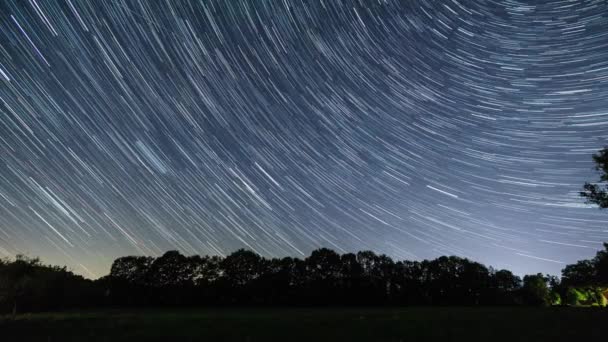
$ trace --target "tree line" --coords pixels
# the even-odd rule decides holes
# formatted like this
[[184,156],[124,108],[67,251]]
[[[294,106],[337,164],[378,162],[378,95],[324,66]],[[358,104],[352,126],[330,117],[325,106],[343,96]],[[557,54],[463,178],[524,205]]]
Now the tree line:
[[495,270],[473,261],[455,256],[443,256],[433,260],[415,261],[394,261],[390,257],[369,251],[341,254],[326,248],[317,249],[304,259],[288,257],[267,259],[251,251],[240,249],[225,257],[213,256],[185,256],[176,251],[170,251],[159,257],[133,256],[120,257],[113,262],[109,275],[96,280],[86,279],[60,267],[44,265],[38,260],[19,256],[14,261],[3,260],[0,264],[0,312],[19,312],[107,306],[262,306],[358,306],[459,305],[468,306],[491,305],[555,305],[560,304],[605,306],[608,293],[608,244],[604,244],[605,250],[599,251],[595,258],[567,266],[562,273],[562,278],[539,274],[518,277],[508,270]]
[[[393,261],[390,257],[369,251],[341,254],[326,248],[317,249],[304,259],[288,257],[267,259],[251,251],[240,249],[225,257],[213,256],[185,256],[176,251],[170,251],[159,257],[129,256],[116,259],[112,264],[110,274],[96,280],[86,279],[69,271],[64,267],[45,265],[39,259],[18,256],[13,260],[0,259],[0,312],[19,312],[107,306],[191,306],[212,305],[216,306],[243,305],[376,305],[584,305],[606,306],[608,294],[608,243],[604,243],[604,250],[600,250],[593,259],[579,261],[562,269],[562,278],[540,274],[526,275],[522,279],[507,270],[494,270],[474,261],[454,256],[443,256],[433,260],[415,261]],[[608,208],[608,146],[593,156],[596,168],[602,174],[598,183],[586,183],[580,195],[601,208]]]
[[604,244],[605,250],[598,252],[595,258],[578,262],[565,268],[560,279],[554,276],[537,274],[518,277],[508,270],[496,270],[465,258],[443,256],[433,260],[413,261],[393,261],[390,257],[369,251],[341,254],[326,248],[317,249],[304,259],[290,257],[266,259],[251,251],[241,249],[223,258],[215,256],[185,256],[176,251],[171,251],[158,258],[132,256],[115,259],[108,280],[110,295],[121,303],[132,305],[354,305],[440,305],[546,305],[557,304],[605,306],[608,287],[608,244]]

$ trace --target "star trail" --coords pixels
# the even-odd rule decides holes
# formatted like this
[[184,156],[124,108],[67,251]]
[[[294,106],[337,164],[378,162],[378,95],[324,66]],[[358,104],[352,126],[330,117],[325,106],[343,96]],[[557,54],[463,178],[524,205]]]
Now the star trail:
[[608,237],[608,214],[585,204],[578,194],[584,182],[598,179],[590,156],[606,144],[608,133],[608,2],[601,0],[553,1],[444,0],[440,1],[373,0],[345,1],[258,0],[193,1],[89,0],[1,0],[0,9],[0,258],[25,253],[93,278],[106,274],[113,259],[125,255],[157,255],[174,248],[186,254],[226,254],[243,247],[267,256],[304,256],[320,246],[343,252],[369,249],[399,259],[420,259],[456,254],[518,273],[556,273],[568,263],[593,256]]

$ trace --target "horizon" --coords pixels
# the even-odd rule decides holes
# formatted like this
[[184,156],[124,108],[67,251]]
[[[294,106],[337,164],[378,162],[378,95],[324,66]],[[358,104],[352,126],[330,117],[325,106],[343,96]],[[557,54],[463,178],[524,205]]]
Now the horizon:
[[171,249],[186,255],[225,255],[243,247],[266,257],[303,257],[324,246],[340,253],[368,250],[399,260],[423,260],[451,254],[520,275],[539,273],[557,275],[568,264],[592,257],[608,239],[608,216],[579,196],[584,183],[600,180],[591,155],[608,144],[608,3],[545,1],[533,6],[507,2],[403,2],[399,1],[257,2],[231,1],[143,3],[110,1],[0,2],[0,206],[0,258],[24,254],[54,265],[63,265],[92,280],[107,274],[113,259],[128,255],[159,256]]
[[[39,259],[42,265],[47,266],[51,266],[66,267],[66,270],[90,280],[98,280],[104,277],[112,275],[110,268],[106,274],[98,275],[77,272],[66,265],[57,265],[49,263],[37,256],[24,254],[19,254],[11,258],[1,260],[13,261],[20,256],[30,259]],[[457,257],[474,263],[478,263],[485,267],[490,271],[497,271],[506,270],[513,273],[513,275],[522,278],[527,275],[535,275],[537,274],[519,274],[508,269],[499,268],[471,259],[454,255],[441,255],[431,259],[412,260],[404,259],[395,259],[389,256],[390,259],[396,263],[401,262],[429,262],[442,257]],[[232,254],[241,250],[255,252],[246,248],[240,248],[224,255],[204,254],[183,254],[179,251],[175,250],[169,250],[157,255],[130,255],[118,256],[114,261],[124,257],[149,257],[157,259],[167,253],[176,251],[188,258],[197,256],[202,257],[219,257],[223,259]],[[351,251],[340,253],[328,247],[322,246],[304,256],[299,257],[295,256],[272,257],[268,257],[258,254],[261,258],[269,261],[274,258],[282,259],[285,258],[291,258],[303,261],[307,259],[311,254],[313,252],[317,250],[328,249],[333,252],[335,252],[339,255],[352,254],[356,255],[361,252],[371,252],[378,256],[385,256],[385,254],[365,250]],[[539,272],[545,276],[556,276],[559,280],[563,278],[562,273],[552,274]],[[598,252],[602,250],[598,248]],[[575,264],[576,262],[571,263]]]

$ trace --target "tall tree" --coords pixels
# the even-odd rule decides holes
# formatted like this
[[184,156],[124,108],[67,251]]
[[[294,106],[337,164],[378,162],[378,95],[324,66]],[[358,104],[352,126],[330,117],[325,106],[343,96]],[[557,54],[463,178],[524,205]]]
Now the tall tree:
[[523,281],[523,287],[522,289],[525,302],[529,305],[544,306],[549,305],[551,300],[550,296],[550,292],[549,288],[547,284],[549,279],[540,273],[534,275],[528,275],[524,276]]
[[521,278],[515,275],[509,270],[501,269],[503,270],[492,271],[490,275],[490,286],[487,300],[489,303],[501,305],[512,305],[518,303],[518,298],[515,294],[521,289],[522,283]]
[[12,306],[12,312],[14,316],[17,312],[21,301],[31,296],[34,290],[35,283],[34,272],[41,264],[39,258],[28,258],[27,256],[17,255],[15,262],[3,263],[0,274],[0,301],[7,303]]
[[143,285],[146,281],[150,268],[154,260],[152,257],[140,256],[126,256],[115,259],[112,264],[110,272],[110,276],[116,279],[126,280],[130,283]]
[[[587,183],[584,185],[584,189],[580,194],[581,196],[586,198],[588,203],[597,204],[601,209],[608,208],[608,146],[607,146],[592,156],[596,166],[596,170],[600,171],[600,180],[596,183]],[[599,251],[591,262],[594,268],[594,281],[605,286],[608,284],[608,243],[604,243],[604,251]]]
[[593,155],[593,159],[596,165],[596,169],[601,173],[599,182],[593,183],[585,183],[583,190],[580,194],[581,196],[586,198],[588,203],[595,204],[602,208],[608,208],[608,146],[605,147],[597,153]]
[[340,293],[339,288],[339,283],[341,276],[341,258],[339,254],[332,250],[325,248],[321,248],[311,252],[311,255],[304,260],[307,278],[305,288],[305,297],[308,302],[319,304],[325,304],[333,302]]
[[239,249],[229,255],[219,263],[224,277],[231,286],[242,287],[247,285],[261,276],[264,272],[266,265],[266,261],[256,253],[245,249]]
[[577,263],[568,265],[562,270],[562,284],[567,287],[568,286],[582,286],[594,284],[597,282],[597,274],[595,266],[593,260],[579,260]]
[[168,251],[161,256],[155,259],[150,266],[149,274],[148,278],[151,284],[158,287],[184,285],[194,283],[192,265],[188,262],[188,258],[177,251],[173,250],[174,251]]

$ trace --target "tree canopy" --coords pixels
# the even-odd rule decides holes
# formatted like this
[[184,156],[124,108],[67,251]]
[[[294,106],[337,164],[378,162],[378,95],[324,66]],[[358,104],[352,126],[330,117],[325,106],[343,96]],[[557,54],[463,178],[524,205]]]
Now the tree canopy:
[[63,268],[42,264],[39,260],[20,256],[14,260],[0,260],[0,312],[21,312],[93,306],[166,306],[287,305],[291,306],[364,305],[382,306],[433,305],[538,305],[561,304],[605,305],[601,284],[605,284],[605,266],[608,254],[608,243],[605,250],[599,251],[594,259],[580,261],[563,269],[563,279],[542,274],[526,275],[523,280],[508,270],[496,270],[465,258],[454,256],[443,256],[432,260],[412,261],[396,261],[385,255],[379,255],[371,251],[341,254],[326,248],[317,249],[304,259],[289,257],[268,259],[248,250],[240,249],[226,256],[186,256],[176,251],[170,251],[158,257],[129,256],[117,258],[112,264],[110,274],[94,281],[85,279]]

